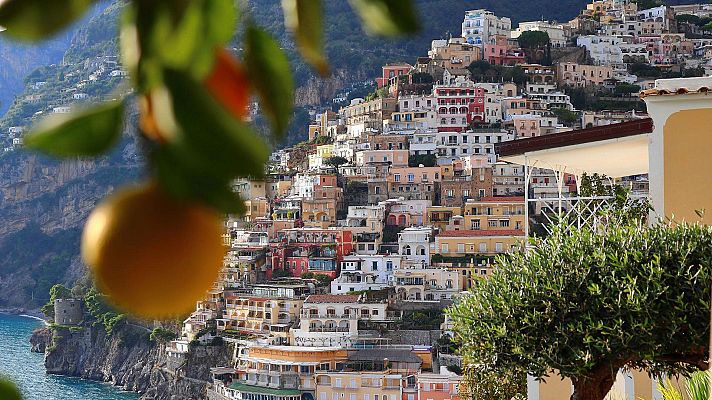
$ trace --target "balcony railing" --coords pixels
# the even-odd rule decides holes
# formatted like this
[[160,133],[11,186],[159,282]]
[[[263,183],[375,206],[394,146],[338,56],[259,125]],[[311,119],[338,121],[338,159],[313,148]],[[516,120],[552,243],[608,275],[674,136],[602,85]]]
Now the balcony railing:
[[[566,197],[537,198],[527,199],[530,214],[533,212],[533,219],[529,217],[530,221],[535,220],[540,228],[538,231],[548,234],[552,233],[552,228],[560,222],[564,222],[564,226],[568,229],[580,228],[586,226],[594,228],[607,221],[609,209],[617,209],[624,212],[638,208],[644,207],[648,200],[647,194],[638,194],[634,193],[623,199],[612,196]],[[537,231],[534,226],[528,226],[527,235],[532,236],[532,230]]]

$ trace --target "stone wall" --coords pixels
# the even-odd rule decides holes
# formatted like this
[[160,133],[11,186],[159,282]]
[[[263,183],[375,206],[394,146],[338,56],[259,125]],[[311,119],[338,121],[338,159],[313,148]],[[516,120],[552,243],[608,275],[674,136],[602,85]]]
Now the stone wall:
[[399,345],[409,344],[414,345],[435,345],[442,334],[442,330],[390,330],[385,332],[381,332],[374,330],[363,330],[359,332],[359,336],[364,336],[379,337],[391,339],[390,344]]

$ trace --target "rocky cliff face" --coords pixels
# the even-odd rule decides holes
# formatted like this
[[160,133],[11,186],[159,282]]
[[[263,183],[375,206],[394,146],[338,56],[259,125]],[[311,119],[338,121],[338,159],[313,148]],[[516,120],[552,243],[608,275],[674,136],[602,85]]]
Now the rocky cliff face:
[[210,378],[210,367],[229,364],[232,351],[228,346],[192,346],[182,367],[176,371],[167,369],[166,355],[164,345],[150,342],[148,329],[127,324],[117,327],[111,335],[107,335],[103,328],[88,326],[80,330],[71,331],[67,329],[40,329],[34,332],[31,342],[33,351],[45,350],[45,364],[47,373],[79,377],[92,380],[107,382],[127,390],[141,393],[141,400],[197,400],[206,398],[206,386]]
[[70,286],[84,273],[79,254],[79,239],[82,225],[88,214],[99,201],[118,186],[134,179],[140,174],[141,167],[133,140],[127,137],[119,150],[106,157],[90,160],[57,161],[36,154],[17,152],[4,156],[0,162],[0,306],[35,308],[47,301],[49,287],[55,283],[62,283]]

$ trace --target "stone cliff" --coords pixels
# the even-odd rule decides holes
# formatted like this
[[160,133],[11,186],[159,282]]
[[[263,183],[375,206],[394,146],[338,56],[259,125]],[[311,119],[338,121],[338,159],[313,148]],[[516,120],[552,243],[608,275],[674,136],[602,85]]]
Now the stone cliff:
[[79,256],[79,238],[83,222],[93,207],[107,194],[113,191],[117,186],[136,179],[140,174],[141,166],[133,140],[127,137],[118,151],[100,159],[88,160],[79,159],[62,162],[38,155],[24,152],[15,152],[4,156],[0,162],[0,306],[36,308],[46,302],[49,288],[55,283],[61,283],[71,286],[84,272]]
[[180,368],[175,370],[169,369],[164,344],[149,341],[149,331],[145,328],[130,324],[124,324],[116,327],[112,335],[107,335],[102,326],[89,326],[74,330],[51,328],[44,328],[36,330],[31,339],[32,350],[38,352],[45,351],[45,364],[47,373],[70,376],[111,383],[124,389],[141,394],[141,400],[198,400],[207,398],[206,388],[210,378],[210,367],[229,364],[232,351],[228,345],[212,346],[192,346]]

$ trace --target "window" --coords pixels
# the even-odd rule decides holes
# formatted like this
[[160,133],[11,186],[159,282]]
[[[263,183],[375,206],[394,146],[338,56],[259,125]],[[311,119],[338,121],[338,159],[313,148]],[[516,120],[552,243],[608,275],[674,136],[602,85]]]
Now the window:
[[441,247],[442,251],[442,253],[448,253],[449,251],[449,247],[448,243],[443,243]]
[[500,227],[509,227],[509,220],[501,220],[500,223]]
[[378,269],[378,262],[376,261],[372,261],[372,270],[375,271]]
[[408,176],[408,182],[414,182],[414,175],[413,173],[409,173]]
[[480,228],[480,220],[478,219],[476,220],[472,220],[471,223],[471,229],[474,230],[479,230]]
[[485,243],[480,243],[479,246],[479,252],[482,253],[486,253],[487,251],[487,244]]
[[386,264],[387,271],[392,271],[393,269],[393,262],[391,261],[387,261]]
[[469,197],[469,191],[468,189],[464,189],[463,192],[463,196],[465,197]]
[[498,243],[495,244],[495,251],[498,252],[502,252],[503,250],[503,244],[498,242]]
[[339,388],[343,387],[342,386],[341,378],[335,378],[335,382],[334,387]]
[[394,174],[394,181],[396,182],[400,182],[400,174]]
[[460,253],[464,253],[465,251],[465,247],[464,243],[458,243],[457,246],[457,252]]
[[492,220],[488,221],[488,226],[491,227],[497,227],[498,225],[497,221],[495,220]]
[[484,189],[479,189],[479,197],[485,197],[486,195],[486,190]]
[[454,197],[454,191],[452,189],[448,189],[447,192],[447,197],[452,198]]

